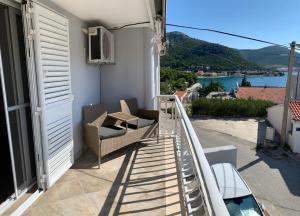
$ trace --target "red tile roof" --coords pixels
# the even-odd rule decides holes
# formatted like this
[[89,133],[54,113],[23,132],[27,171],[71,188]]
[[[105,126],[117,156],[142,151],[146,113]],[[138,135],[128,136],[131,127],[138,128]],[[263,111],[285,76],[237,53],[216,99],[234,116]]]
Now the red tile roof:
[[300,119],[300,101],[291,101],[289,104],[289,109],[291,110],[292,114],[294,120],[299,121]]
[[237,98],[247,99],[251,98],[254,99],[258,99],[271,101],[277,104],[279,104],[284,103],[285,93],[285,88],[275,87],[239,87],[239,88],[236,94]]
[[175,94],[176,95],[180,98],[184,96],[187,92],[185,91],[176,91]]

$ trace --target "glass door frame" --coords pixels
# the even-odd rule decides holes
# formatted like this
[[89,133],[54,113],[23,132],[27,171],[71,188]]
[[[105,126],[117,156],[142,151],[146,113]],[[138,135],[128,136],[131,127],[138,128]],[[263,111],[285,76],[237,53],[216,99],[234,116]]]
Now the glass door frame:
[[1,47],[0,49],[0,78],[2,89],[3,98],[0,98],[3,100],[5,113],[6,122],[8,138],[9,148],[10,153],[11,157],[11,165],[13,177],[14,189],[15,192],[9,198],[8,196],[8,200],[1,204],[0,207],[0,209],[3,205],[4,207],[8,205],[9,200],[11,200],[15,198],[18,198],[18,192],[17,181],[15,165],[14,155],[12,143],[10,125],[9,116],[7,108],[6,90],[5,87],[4,76],[3,69],[2,56]]
[[[0,214],[12,205],[12,203],[29,190],[34,183],[40,184],[40,175],[39,177],[40,169],[39,156],[36,150],[35,137],[34,124],[33,120],[35,112],[31,110],[30,119],[26,119],[26,108],[31,107],[31,102],[25,102],[24,98],[23,85],[28,85],[30,88],[29,78],[30,72],[26,65],[28,82],[24,84],[21,76],[15,76],[16,70],[20,70],[21,65],[19,57],[19,42],[15,32],[10,34],[13,36],[8,40],[13,40],[12,49],[13,54],[10,65],[12,61],[14,69],[11,73],[14,73],[17,91],[18,104],[16,105],[8,106],[6,86],[5,85],[5,79],[1,47],[0,48],[0,80],[2,88],[2,99],[0,95],[0,100],[3,100],[5,115],[9,148],[9,152],[11,156],[11,166],[13,179],[14,191],[3,203],[0,203]],[[8,113],[19,110],[18,118],[21,123],[17,130],[21,131],[19,139],[22,147],[24,151],[21,151],[22,160],[22,169],[24,180],[19,186],[17,177],[13,143],[10,118]],[[9,26],[11,32],[19,30],[16,24],[16,18],[11,17],[17,14],[21,16],[22,22],[24,21],[24,15],[21,9],[21,4],[10,0],[0,0],[0,4],[8,6],[8,16],[9,20],[7,23]],[[28,144],[27,121],[31,121],[33,133],[34,156],[36,175],[33,179],[30,164],[29,148]],[[27,52],[26,45],[26,36],[24,32],[25,52]],[[31,100],[32,95],[30,90],[29,93],[29,97]],[[24,29],[24,22],[21,30],[22,32]],[[23,53],[26,59],[27,53]],[[7,32],[7,28],[3,31]]]
[[[23,85],[29,85],[27,77],[27,83],[23,83],[22,77],[15,75],[17,89],[18,101],[18,105],[7,107],[8,112],[19,111],[19,116],[21,124],[19,129],[21,137],[20,136],[20,141],[22,144],[23,151],[22,158],[25,154],[27,157],[21,159],[24,163],[23,170],[23,176],[25,181],[25,185],[21,189],[22,191],[29,187],[33,182],[34,184],[34,179],[31,179],[32,175],[30,163],[29,153],[28,125],[25,123],[28,121],[32,121],[32,119],[27,119],[26,112],[26,108],[30,108],[30,95],[28,91],[29,101],[25,101],[25,97],[23,89]],[[15,69],[15,73],[20,74],[22,73],[21,66],[20,57],[19,59],[20,53],[20,46],[17,35],[17,31],[18,31],[17,27],[16,15],[22,16],[21,8],[17,9],[9,7],[9,21],[11,34],[13,43],[12,42],[13,56],[13,60]],[[24,29],[19,29],[22,31]]]

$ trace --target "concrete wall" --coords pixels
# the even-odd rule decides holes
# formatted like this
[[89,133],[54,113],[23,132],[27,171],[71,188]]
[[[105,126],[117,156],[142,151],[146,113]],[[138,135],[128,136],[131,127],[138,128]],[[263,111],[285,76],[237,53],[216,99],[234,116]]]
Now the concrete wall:
[[290,95],[292,99],[300,100],[300,76],[296,75],[293,75],[292,77],[292,81],[291,86]]
[[70,49],[71,74],[71,78],[72,92],[74,96],[73,107],[73,129],[74,147],[74,151],[75,159],[79,157],[81,153],[83,145],[82,128],[82,106],[93,103],[100,103],[100,74],[97,66],[89,65],[86,62],[87,36],[82,32],[81,28],[86,27],[86,23],[85,23],[77,17],[58,7],[54,4],[48,1],[44,0],[39,1],[61,13],[67,17],[69,21]]
[[270,123],[280,135],[281,133],[282,122],[283,114],[283,104],[279,104],[281,105],[278,105],[271,107],[267,109],[267,118]]
[[296,131],[298,130],[297,129],[299,130],[300,128],[300,124],[299,120],[298,122],[293,121],[293,125],[292,140],[293,144],[292,142],[292,148],[293,152],[298,153],[300,153],[300,131]]
[[209,165],[211,165],[219,163],[230,163],[236,167],[237,163],[237,148],[234,146],[230,145],[228,146],[224,146],[212,148],[205,148],[204,151],[206,157],[209,163]]
[[114,31],[115,39],[115,65],[105,65],[101,66],[101,103],[107,105],[109,111],[117,111],[120,109],[119,100],[125,98],[135,97],[138,99],[139,107],[153,109],[155,105],[154,97],[159,94],[159,82],[156,81],[159,79],[159,58],[154,41],[152,31],[147,28],[129,28],[131,29],[126,29]]
[[[267,111],[267,118],[270,123],[280,135],[281,133],[282,124],[283,112],[283,104],[279,105],[278,105],[268,108]],[[298,123],[292,120],[292,116],[290,111],[288,111],[287,125],[286,138],[286,142],[290,145],[294,152],[297,152],[295,151],[294,150],[294,146],[296,142],[300,141],[300,135],[298,136],[298,133],[300,134],[300,132],[296,132],[296,128]],[[291,123],[293,123],[293,128],[291,128]],[[300,153],[300,143],[299,146],[299,150],[298,150]],[[296,133],[297,134],[297,139],[296,136]],[[299,128],[300,126],[300,125],[298,125]],[[298,141],[297,140],[298,137],[298,140]]]

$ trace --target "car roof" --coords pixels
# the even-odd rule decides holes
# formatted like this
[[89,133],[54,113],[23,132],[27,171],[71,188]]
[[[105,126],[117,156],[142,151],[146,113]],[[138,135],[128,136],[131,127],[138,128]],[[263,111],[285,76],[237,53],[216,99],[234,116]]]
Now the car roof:
[[212,169],[216,179],[220,192],[222,195],[223,199],[226,199],[239,197],[246,196],[252,194],[246,183],[244,181],[238,172],[233,166],[232,164],[228,163],[219,163],[221,164],[216,164],[211,166]]

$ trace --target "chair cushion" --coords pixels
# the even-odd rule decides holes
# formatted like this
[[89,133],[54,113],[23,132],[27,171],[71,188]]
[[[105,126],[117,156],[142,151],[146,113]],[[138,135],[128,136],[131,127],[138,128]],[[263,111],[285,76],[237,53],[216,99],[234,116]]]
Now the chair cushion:
[[140,118],[139,117],[138,121],[133,121],[129,123],[128,124],[129,127],[140,128],[141,128],[152,125],[155,121],[156,120],[152,120]]
[[114,126],[101,126],[99,131],[99,135],[101,140],[104,139],[106,139],[115,137],[123,135],[126,133],[126,130],[122,128]]

